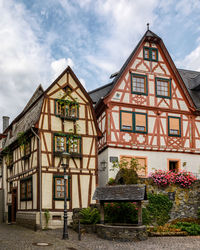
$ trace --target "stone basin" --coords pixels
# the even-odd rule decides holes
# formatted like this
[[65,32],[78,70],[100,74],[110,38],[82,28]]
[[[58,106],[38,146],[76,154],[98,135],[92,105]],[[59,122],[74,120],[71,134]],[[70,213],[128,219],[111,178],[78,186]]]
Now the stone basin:
[[147,231],[145,225],[137,226],[139,225],[125,224],[97,224],[96,226],[96,230],[98,237],[105,239],[111,240],[126,241],[139,241],[146,240],[148,237]]

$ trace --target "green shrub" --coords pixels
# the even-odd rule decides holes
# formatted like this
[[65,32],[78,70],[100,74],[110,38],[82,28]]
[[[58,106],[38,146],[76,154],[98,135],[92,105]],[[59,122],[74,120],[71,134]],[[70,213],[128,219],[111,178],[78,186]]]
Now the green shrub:
[[87,207],[89,208],[83,208],[79,213],[81,218],[80,221],[83,224],[96,224],[100,222],[100,215],[99,211],[95,208]]
[[113,162],[113,170],[116,169],[118,169],[119,170],[116,176],[115,180],[116,184],[127,184],[125,185],[133,184],[137,184],[139,179],[137,172],[138,171],[144,168],[144,167],[140,165],[137,159],[134,158],[133,157],[129,163],[125,158],[123,158],[119,161],[121,162]]
[[170,224],[174,225],[178,223],[179,222],[187,222],[195,224],[200,224],[200,219],[189,217],[187,218],[178,218],[171,221]]
[[168,196],[160,194],[148,194],[148,197],[149,203],[146,208],[143,209],[143,223],[146,224],[151,224],[164,225],[170,218],[169,213],[172,207],[173,203],[169,200]]
[[109,203],[105,204],[104,208],[105,214],[105,222],[112,223],[119,223],[136,224],[137,222],[137,208],[135,204],[136,203],[126,202],[122,202],[118,203],[117,202],[113,203]]
[[178,222],[174,225],[176,228],[180,228],[182,231],[186,231],[189,235],[199,235],[200,233],[200,225],[194,223],[184,222]]
[[115,184],[115,179],[111,177],[110,179],[109,177],[108,185],[112,185]]

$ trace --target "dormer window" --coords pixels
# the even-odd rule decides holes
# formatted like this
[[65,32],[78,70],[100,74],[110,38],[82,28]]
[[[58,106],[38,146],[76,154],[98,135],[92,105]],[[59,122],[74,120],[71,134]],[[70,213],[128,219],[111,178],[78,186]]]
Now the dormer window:
[[145,60],[154,61],[158,61],[158,49],[156,48],[148,47],[144,47],[143,50],[143,56]]

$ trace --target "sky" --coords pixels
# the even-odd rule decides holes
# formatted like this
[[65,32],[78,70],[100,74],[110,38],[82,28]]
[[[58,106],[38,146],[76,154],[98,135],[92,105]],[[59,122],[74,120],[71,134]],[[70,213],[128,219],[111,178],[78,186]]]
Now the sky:
[[45,89],[54,81],[65,68],[69,65],[88,92],[110,82],[110,75],[118,71],[146,31],[148,22],[150,25],[150,29],[162,38],[176,66],[180,68],[195,70],[200,70],[200,0],[104,0],[0,0],[0,125],[0,134],[2,130],[2,116],[9,116],[11,121],[21,112],[39,84]]

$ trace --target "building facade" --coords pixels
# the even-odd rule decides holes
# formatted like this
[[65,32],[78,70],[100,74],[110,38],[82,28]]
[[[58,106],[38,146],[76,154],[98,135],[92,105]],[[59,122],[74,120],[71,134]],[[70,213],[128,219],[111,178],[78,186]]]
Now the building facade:
[[6,138],[2,139],[3,147],[1,154],[3,170],[4,191],[5,203],[5,217],[6,221],[19,223],[36,228],[41,226],[46,227],[45,212],[50,214],[50,220],[47,227],[53,228],[62,226],[63,220],[64,196],[64,181],[61,155],[64,151],[70,154],[69,166],[67,170],[67,199],[68,215],[70,215],[73,208],[78,208],[87,207],[92,202],[92,196],[97,184],[97,142],[100,135],[91,99],[69,66],[51,85],[45,92],[40,85],[22,112],[8,127],[4,132]]
[[140,176],[147,177],[150,173],[156,169],[169,170],[185,170],[198,174],[200,170],[199,156],[200,150],[200,72],[185,70],[180,70],[176,68],[161,38],[148,29],[120,70],[111,76],[112,82],[88,93],[96,104],[95,109],[99,126],[103,136],[99,141],[98,148],[99,157],[98,158],[100,168],[104,166],[105,171],[100,171],[99,176],[99,185],[105,185],[110,177],[114,177],[117,171],[112,171],[112,165],[114,161],[124,158],[128,161],[134,156],[143,168],[139,173]]

